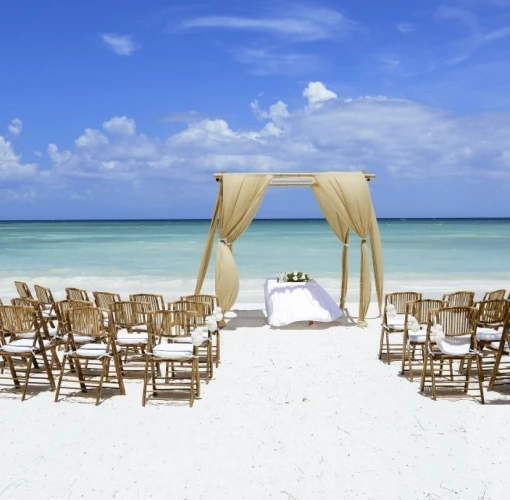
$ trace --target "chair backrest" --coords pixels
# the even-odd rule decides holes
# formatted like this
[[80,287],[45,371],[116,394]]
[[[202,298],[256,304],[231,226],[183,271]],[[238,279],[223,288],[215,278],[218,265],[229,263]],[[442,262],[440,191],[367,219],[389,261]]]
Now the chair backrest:
[[155,294],[131,294],[129,297],[130,301],[138,302],[148,304],[148,308],[145,312],[154,311],[159,311],[165,309],[165,304],[164,300],[163,295]]
[[495,300],[504,299],[506,294],[506,290],[502,289],[498,290],[492,291],[486,292],[484,296],[483,301]]
[[447,304],[444,301],[435,299],[422,299],[415,301],[407,303],[406,322],[407,324],[407,317],[411,316],[415,317],[419,324],[427,324],[428,322],[430,311],[446,307]]
[[28,298],[32,299],[34,297],[33,296],[26,282],[16,281],[14,281],[16,288],[20,298]]
[[59,301],[55,302],[55,313],[57,317],[59,328],[62,332],[67,331],[68,327],[67,322],[67,312],[70,308],[77,307],[93,307],[93,304],[91,302],[81,301],[75,301],[66,299]]
[[109,305],[113,302],[120,302],[121,300],[120,294],[116,293],[96,291],[94,291],[93,294],[95,301],[96,306],[104,309],[109,310]]
[[34,287],[37,299],[43,306],[50,306],[48,307],[54,306],[55,301],[54,300],[52,293],[50,289],[36,284]]
[[441,324],[445,337],[452,337],[468,335],[476,336],[478,313],[477,309],[473,307],[461,306],[448,307],[432,310],[429,317],[428,328],[430,329],[436,324]]
[[34,331],[39,332],[39,324],[37,314],[35,310],[32,306],[12,305],[4,305],[0,307],[0,324],[3,334],[8,334],[13,335],[26,333],[30,333]]
[[475,293],[470,291],[458,291],[453,293],[443,295],[443,301],[447,302],[448,307],[462,306],[467,307],[474,307],[474,301]]
[[216,296],[212,295],[204,294],[192,294],[194,295],[181,296],[181,301],[201,302],[208,304],[208,307],[206,313],[207,316],[211,315],[217,306],[217,300]]
[[112,320],[116,328],[128,328],[144,324],[146,323],[146,317],[147,303],[143,303],[134,301],[121,301],[119,302],[114,302],[110,303],[109,307],[112,314]]
[[66,293],[66,298],[69,300],[78,300],[90,302],[89,296],[87,291],[83,289],[73,288],[67,288],[65,289]]
[[476,304],[479,313],[478,318],[478,325],[480,326],[497,328],[504,324],[510,305],[508,301],[504,299],[496,299],[494,300],[487,300],[481,301]]
[[386,308],[390,303],[394,306],[397,314],[406,314],[406,307],[408,302],[413,302],[422,299],[422,293],[416,292],[396,292],[394,293],[386,294],[385,298],[384,309],[386,316]]
[[190,335],[192,329],[195,325],[195,314],[191,311],[180,311],[160,310],[147,313],[147,323],[149,335],[153,337],[153,342],[156,342],[156,338],[174,338],[180,336]]
[[88,306],[90,307],[70,307],[66,312],[67,325],[70,333],[89,336],[93,337],[102,338],[109,334],[109,330],[107,326],[105,326],[104,314],[109,312],[102,309]]

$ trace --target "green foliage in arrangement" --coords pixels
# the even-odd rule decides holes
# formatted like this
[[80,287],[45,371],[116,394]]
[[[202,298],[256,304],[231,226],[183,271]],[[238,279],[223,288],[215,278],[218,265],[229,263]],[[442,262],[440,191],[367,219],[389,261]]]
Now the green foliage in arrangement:
[[310,278],[308,274],[300,271],[296,271],[292,272],[287,272],[286,275],[286,281],[289,282],[305,282],[309,280]]

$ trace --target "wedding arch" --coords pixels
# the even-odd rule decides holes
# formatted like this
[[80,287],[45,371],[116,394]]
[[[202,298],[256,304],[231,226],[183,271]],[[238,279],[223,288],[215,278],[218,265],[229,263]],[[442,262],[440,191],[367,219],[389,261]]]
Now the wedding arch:
[[352,229],[361,239],[360,298],[359,306],[358,326],[366,326],[365,318],[369,307],[371,295],[371,277],[367,239],[369,239],[374,271],[375,284],[380,312],[383,298],[383,260],[382,247],[378,225],[367,183],[376,176],[359,170],[358,172],[291,173],[225,173],[213,174],[220,186],[210,226],[207,242],[200,266],[195,289],[196,294],[200,293],[208,268],[216,236],[216,232],[219,224],[219,240],[216,257],[215,280],[215,288],[219,305],[226,311],[230,310],[238,297],[239,289],[239,277],[232,250],[233,244],[247,228],[253,220],[268,187],[310,186],[312,189],[326,220],[343,244],[342,259],[342,276],[340,306],[344,310],[347,293],[348,277],[348,256],[349,234]]

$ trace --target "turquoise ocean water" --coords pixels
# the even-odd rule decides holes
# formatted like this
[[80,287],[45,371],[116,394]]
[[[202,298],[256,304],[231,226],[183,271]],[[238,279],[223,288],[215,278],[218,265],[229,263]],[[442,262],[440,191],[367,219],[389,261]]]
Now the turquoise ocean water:
[[[209,221],[62,221],[58,222],[0,222],[0,296],[8,295],[13,289],[12,280],[17,278],[40,282],[58,289],[68,286],[82,286],[92,289],[107,289],[129,291],[154,289],[175,290],[193,287],[209,227]],[[507,281],[510,289],[510,219],[474,220],[423,220],[379,220],[384,252],[386,289],[418,282],[434,283],[447,282],[452,286],[475,282],[482,288]],[[256,220],[233,246],[245,294],[246,299],[260,299],[258,292],[264,279],[284,270],[304,270],[333,289],[340,278],[341,244],[324,220]],[[359,240],[353,235],[350,247],[350,274],[355,289],[359,273]],[[214,253],[206,287],[211,286],[214,273]]]

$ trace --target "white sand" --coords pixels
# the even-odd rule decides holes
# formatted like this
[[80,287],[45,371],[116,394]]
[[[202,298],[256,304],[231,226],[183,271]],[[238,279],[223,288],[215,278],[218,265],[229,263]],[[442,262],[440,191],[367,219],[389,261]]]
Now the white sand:
[[[370,318],[367,330],[343,326],[297,324],[281,330],[270,330],[260,310],[241,311],[223,334],[222,364],[192,409],[184,403],[149,403],[145,409],[141,405],[141,383],[128,382],[126,396],[113,396],[96,408],[91,400],[75,398],[54,404],[52,392],[43,391],[21,404],[19,398],[0,392],[0,475],[0,499],[189,499],[317,500],[360,499],[508,499],[510,454],[509,445],[510,399],[499,393],[488,393],[485,407],[474,400],[434,400],[418,393],[418,385],[398,376],[399,364],[386,365],[377,359],[380,320]],[[354,314],[358,306],[349,304]]]

